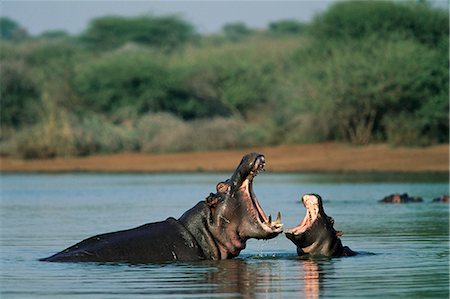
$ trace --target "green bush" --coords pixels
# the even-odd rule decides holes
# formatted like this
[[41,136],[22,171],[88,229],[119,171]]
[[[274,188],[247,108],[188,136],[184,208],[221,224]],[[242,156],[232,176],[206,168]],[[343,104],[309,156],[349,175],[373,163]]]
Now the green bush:
[[275,35],[284,35],[297,34],[301,34],[305,32],[306,30],[307,25],[303,23],[296,20],[281,20],[283,21],[271,22],[269,25],[269,32]]
[[0,101],[1,105],[0,114],[0,126],[6,126],[19,127],[32,124],[38,121],[40,101],[40,90],[34,77],[29,67],[23,62],[18,60],[4,61],[0,61],[0,76],[1,80],[0,89]]
[[[299,115],[309,115],[313,113],[316,118],[327,125],[316,126],[323,131],[315,132],[320,136],[319,140],[344,140],[359,144],[366,144],[375,140],[384,140],[392,130],[384,127],[387,118],[391,118],[401,113],[408,115],[416,124],[408,128],[416,127],[420,136],[427,131],[429,142],[440,140],[449,132],[439,129],[448,114],[448,105],[443,100],[448,90],[448,73],[441,63],[437,63],[437,57],[443,58],[439,50],[432,50],[413,41],[403,40],[381,40],[373,36],[360,40],[341,42],[319,42],[299,51],[294,57],[299,67],[292,79],[292,85],[298,87],[301,98],[291,105],[291,113]],[[439,119],[427,120],[418,116],[428,110],[436,111],[442,108]],[[433,126],[431,120],[440,124]],[[435,128],[426,131],[429,125]],[[440,103],[437,108],[434,103]]]
[[259,41],[249,41],[243,44],[234,46],[230,45],[217,49],[211,48],[198,50],[196,54],[187,61],[182,60],[178,63],[178,67],[185,70],[184,75],[184,88],[190,95],[208,108],[207,112],[210,116],[219,115],[223,116],[232,115],[242,116],[247,119],[251,118],[251,114],[274,100],[275,91],[274,87],[277,83],[278,66],[277,61],[278,57],[271,52],[276,52],[269,47],[264,48]]
[[236,42],[241,41],[250,36],[253,32],[253,30],[249,29],[244,23],[240,22],[235,22],[237,23],[232,23],[226,24],[223,26],[222,31],[225,36],[225,38],[231,41]]
[[124,51],[112,52],[97,59],[93,59],[79,66],[75,71],[75,75],[72,81],[72,88],[79,97],[82,105],[97,112],[111,114],[120,109],[127,107],[131,107],[139,113],[150,111],[160,111],[173,104],[168,101],[171,88],[176,84],[172,82],[169,72],[165,66],[162,57],[158,56],[151,52],[143,51]]
[[96,50],[105,50],[117,48],[127,43],[131,42],[151,46],[165,50],[172,50],[179,47],[195,37],[194,29],[192,25],[176,16],[144,16],[131,18],[115,16],[109,16],[96,19],[92,21],[88,29],[82,35],[82,40]]
[[25,39],[29,36],[28,35],[27,31],[23,28],[15,21],[7,17],[0,17],[0,38],[6,40],[16,41],[20,41]]
[[449,36],[449,18],[448,11],[433,8],[430,4],[424,3],[381,1],[342,1],[333,5],[325,12],[319,15],[315,18],[310,26],[311,33],[315,38],[324,39],[331,39],[362,38],[376,34],[381,38],[392,33],[416,40],[422,43],[433,46],[437,45],[443,38]]

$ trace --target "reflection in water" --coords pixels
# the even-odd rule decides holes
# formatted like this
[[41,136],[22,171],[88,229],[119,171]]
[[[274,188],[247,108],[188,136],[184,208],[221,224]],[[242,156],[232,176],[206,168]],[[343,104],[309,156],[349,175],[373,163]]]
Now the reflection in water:
[[320,275],[319,266],[315,261],[311,260],[306,260],[303,262],[304,272],[304,297],[310,299],[314,299],[319,298],[320,282]]
[[[220,298],[252,298],[264,296],[270,297],[275,294],[283,294],[288,297],[313,299],[321,296],[323,274],[321,262],[326,262],[325,268],[330,264],[330,260],[324,261],[306,260],[291,256],[279,258],[272,258],[238,259],[219,261],[210,261],[191,263],[184,263],[168,266],[172,267],[171,271],[163,271],[169,276],[165,279],[161,278],[161,283],[157,289],[151,288],[147,289],[147,294],[157,294],[161,289],[171,289],[171,294],[187,294]],[[179,278],[174,281],[174,277]]]
[[[133,267],[133,272],[142,270],[148,273],[144,276],[151,278],[141,285],[129,285],[128,288],[131,293],[138,289],[142,290],[139,294],[154,295],[164,294],[179,295],[195,295],[195,298],[201,297],[230,298],[254,298],[264,294],[268,295],[273,294],[279,294],[283,292],[283,270],[278,267],[280,260],[273,259],[269,260],[259,259],[252,260],[232,259],[232,260],[177,263],[164,265],[164,271],[161,271],[158,265],[148,266],[143,265]],[[298,275],[293,278],[297,279]],[[298,287],[295,291],[299,291]]]
[[208,266],[204,274],[204,281],[198,280],[199,285],[207,285],[211,286],[210,293],[218,294],[227,297],[254,298],[257,293],[262,292],[264,293],[269,291],[273,279],[277,280],[277,276],[271,268],[272,263],[263,261],[256,262],[250,262],[240,259],[235,259],[233,260],[229,260],[213,262],[205,262]]

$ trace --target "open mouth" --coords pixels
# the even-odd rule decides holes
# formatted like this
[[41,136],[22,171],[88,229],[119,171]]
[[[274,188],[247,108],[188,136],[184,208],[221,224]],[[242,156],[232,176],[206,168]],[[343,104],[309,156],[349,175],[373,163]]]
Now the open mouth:
[[317,219],[319,215],[319,199],[314,195],[310,195],[308,194],[303,196],[301,200],[306,209],[306,214],[302,221],[301,221],[299,225],[291,229],[287,229],[285,232],[288,234],[300,235],[309,229]]
[[283,225],[281,222],[281,215],[279,211],[277,217],[273,222],[271,215],[267,216],[266,215],[261,207],[257,198],[253,190],[253,179],[257,176],[259,172],[264,171],[265,163],[265,159],[263,155],[259,155],[255,159],[247,176],[241,185],[240,189],[246,201],[249,213],[250,213],[255,217],[257,221],[263,229],[265,231],[269,233],[276,233],[281,232]]

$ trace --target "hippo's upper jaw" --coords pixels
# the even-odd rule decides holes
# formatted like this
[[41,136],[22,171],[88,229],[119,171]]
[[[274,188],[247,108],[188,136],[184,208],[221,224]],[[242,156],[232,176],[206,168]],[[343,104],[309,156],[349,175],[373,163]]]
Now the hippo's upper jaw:
[[334,256],[353,255],[357,254],[346,247],[342,246],[341,240],[339,238],[343,233],[334,229],[334,220],[326,215],[323,206],[321,197],[316,194],[307,194],[302,197],[302,202],[307,211],[305,216],[298,226],[290,229],[286,229],[285,233],[286,237],[292,241],[297,247],[297,251],[298,255],[308,254],[313,255]]
[[[243,179],[237,187],[235,196],[240,197],[240,200],[244,201],[248,214],[250,225],[246,227],[243,227],[243,231],[247,231],[248,237],[260,239],[269,239],[278,235],[282,230],[283,224],[281,224],[281,215],[278,211],[277,219],[273,222],[271,215],[267,216],[266,215],[261,207],[257,198],[253,190],[253,181],[260,171],[264,171],[265,164],[265,160],[264,156],[256,153],[252,153],[244,157],[244,165],[241,164],[242,168],[240,173],[241,173]],[[246,161],[245,158],[249,158]]]

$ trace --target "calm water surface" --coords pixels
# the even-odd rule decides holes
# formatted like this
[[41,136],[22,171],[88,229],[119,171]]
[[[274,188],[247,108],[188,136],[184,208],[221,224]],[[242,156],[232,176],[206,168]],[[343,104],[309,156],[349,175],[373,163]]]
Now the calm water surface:
[[[343,244],[363,254],[355,257],[327,259],[301,259],[296,256],[295,246],[282,235],[267,241],[250,240],[238,259],[224,261],[182,262],[142,265],[79,263],[54,263],[38,262],[39,258],[48,256],[92,235],[130,228],[146,223],[162,220],[170,216],[178,217],[214,190],[216,183],[228,178],[230,174],[124,174],[118,175],[96,174],[62,174],[56,175],[22,174],[1,174],[1,298],[282,298],[449,298],[449,205],[444,203],[431,203],[431,199],[449,193],[448,176],[379,174],[373,175],[313,174],[279,174],[263,173],[255,179],[255,191],[266,213],[274,215],[280,209],[285,227],[294,227],[306,213],[298,201],[301,194],[313,192],[322,195],[326,212],[335,219],[335,228],[344,231]],[[383,196],[397,192],[424,197],[425,203],[395,205],[377,203]]]

